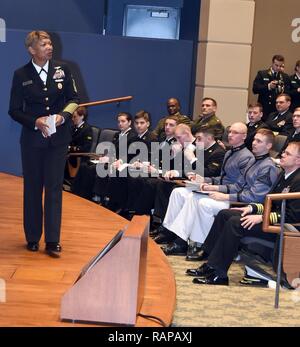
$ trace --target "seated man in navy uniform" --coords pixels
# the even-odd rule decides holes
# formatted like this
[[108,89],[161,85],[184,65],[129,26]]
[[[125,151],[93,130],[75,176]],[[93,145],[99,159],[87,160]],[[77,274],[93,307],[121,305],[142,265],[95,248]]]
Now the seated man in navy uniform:
[[[275,242],[276,234],[262,232],[262,217],[264,206],[261,204],[255,204],[251,203],[247,208],[226,209],[219,212],[209,232],[209,234],[202,248],[202,253],[199,260],[208,260],[197,269],[188,269],[186,273],[191,276],[198,277],[193,280],[193,283],[200,284],[223,285],[228,285],[229,280],[227,274],[229,268],[238,253],[240,239],[247,236],[256,237],[273,241]],[[300,192],[300,142],[291,142],[282,155],[280,162],[283,171],[274,185],[270,193],[294,192]],[[286,200],[286,223],[298,223],[300,214],[300,199]],[[280,223],[281,205],[281,201],[274,201],[270,219],[271,224]]]
[[247,137],[245,141],[246,147],[250,150],[252,150],[252,143],[255,135],[258,130],[262,128],[268,128],[268,127],[262,120],[263,113],[262,110],[262,105],[258,103],[254,104],[250,104],[248,107],[248,114],[247,114],[249,122],[247,124]]
[[289,108],[291,104],[291,98],[289,95],[285,94],[281,94],[276,97],[276,112],[271,113],[268,117],[265,122],[269,129],[270,129],[276,134],[284,134],[288,132],[292,129],[293,126],[292,121],[292,114],[289,110]]

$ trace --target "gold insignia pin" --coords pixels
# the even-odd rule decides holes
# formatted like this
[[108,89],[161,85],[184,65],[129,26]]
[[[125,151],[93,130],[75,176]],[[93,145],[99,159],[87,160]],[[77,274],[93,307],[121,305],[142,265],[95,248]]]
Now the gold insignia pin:
[[62,89],[62,87],[63,87],[61,83],[58,83],[57,85],[58,89]]

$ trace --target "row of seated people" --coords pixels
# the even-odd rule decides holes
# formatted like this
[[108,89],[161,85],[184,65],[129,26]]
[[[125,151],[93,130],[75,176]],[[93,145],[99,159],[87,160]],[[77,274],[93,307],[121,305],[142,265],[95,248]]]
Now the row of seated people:
[[[168,243],[163,249],[166,255],[186,255],[186,260],[208,261],[197,268],[187,269],[186,274],[195,277],[192,282],[196,284],[228,285],[229,281],[227,273],[235,257],[237,256],[242,238],[249,236],[275,242],[277,234],[263,233],[262,228],[263,201],[267,193],[300,192],[300,142],[290,142],[282,154],[280,161],[280,171],[274,164],[269,155],[274,135],[267,129],[260,129],[255,136],[253,143],[253,157],[251,152],[245,148],[238,151],[241,161],[248,165],[238,165],[232,152],[225,156],[221,175],[218,179],[214,178],[198,177],[198,181],[202,192],[208,192],[208,195],[191,192],[188,187],[174,189],[171,195],[166,215],[162,225],[154,234],[156,243]],[[299,223],[300,215],[300,199],[287,200],[286,211],[286,223]],[[269,218],[272,225],[280,222],[281,214],[281,202],[275,202]],[[230,136],[235,130],[236,134],[232,137],[239,137],[242,129],[241,124],[232,124]],[[232,201],[238,201],[245,202],[246,207],[229,208]],[[251,283],[252,278],[246,278],[244,284]],[[226,168],[230,163],[231,167],[230,173]],[[233,170],[236,176],[232,181]]]
[[[95,165],[87,165],[82,165],[76,178],[72,188],[74,193],[86,198],[91,199],[93,195],[104,198],[110,195],[110,184],[95,182],[96,178],[95,171]],[[81,152],[88,151],[91,141],[92,136],[90,128],[84,120],[86,117],[86,113],[82,107],[74,113],[74,124],[77,124],[74,131],[73,141],[70,147],[71,152]],[[194,128],[206,126],[213,127],[215,132],[215,136],[219,139],[223,127],[221,122],[215,115],[216,103],[213,99],[205,98],[202,103],[203,118],[207,120],[205,124],[203,120],[196,122]],[[247,125],[247,137],[245,142],[248,148],[251,149],[251,143],[255,133],[259,129],[267,126],[261,120],[262,114],[260,104],[250,105],[248,114],[249,122]],[[149,144],[153,137],[148,130],[150,121],[148,112],[141,112],[136,116],[135,125],[137,131],[143,138],[145,142]],[[124,113],[118,116],[118,125],[122,134],[126,135],[128,139],[128,144],[135,140],[137,135],[131,128],[131,119],[129,119],[129,115]],[[175,125],[179,120],[167,121],[167,131],[171,139],[174,135]],[[299,139],[299,129],[293,128],[288,134],[286,143],[292,139],[296,140]],[[171,113],[175,112],[175,117],[178,117],[178,110],[172,106],[178,104],[174,98],[168,99],[168,108],[170,105]],[[124,207],[124,202],[126,199],[126,193],[122,194],[116,194],[116,200],[120,200],[117,207]],[[118,143],[118,136],[114,142]],[[71,160],[77,157],[70,157]],[[78,113],[82,113],[79,117]],[[119,198],[124,195],[124,198]]]
[[[165,196],[164,202],[162,205],[160,216],[163,217],[168,201],[169,196],[174,188],[175,184],[171,182],[159,180],[156,178],[143,178],[139,179],[130,177],[125,179],[128,182],[124,182],[124,177],[122,178],[114,178],[114,183],[110,180],[110,184],[111,188],[118,186],[117,182],[119,181],[119,187],[122,188],[127,187],[125,190],[136,193],[130,196],[135,197],[131,200],[135,203],[137,202],[135,210],[142,209],[141,214],[149,212],[150,207],[158,205],[160,200]],[[196,145],[196,140],[189,130],[189,127],[182,125],[177,127],[173,126],[177,131],[175,134],[178,142],[183,144],[184,154],[190,163],[197,159],[193,153],[193,149],[188,148],[185,144],[192,144]],[[230,129],[228,139],[231,146],[235,147],[232,143],[232,134],[242,136],[245,141],[247,130],[244,124],[234,124]],[[195,135],[199,142],[205,143],[204,137],[208,134],[207,138],[210,138],[210,145],[203,147],[206,149],[210,149],[214,146],[218,145],[215,141],[214,136],[215,136],[214,132],[202,131]],[[299,133],[300,127],[299,120],[300,122],[300,110],[296,110],[293,117],[294,130],[292,135]],[[170,170],[166,178],[171,178],[173,170]],[[192,239],[190,243],[191,245],[200,244]],[[143,210],[143,202],[147,202],[148,207]],[[116,196],[120,195],[120,190],[116,188]],[[167,255],[171,248],[166,247]],[[172,246],[170,254],[173,254],[174,248]],[[249,177],[255,177],[255,173],[253,176],[251,171],[251,176],[249,172]],[[120,206],[124,207],[125,199]],[[255,171],[257,170],[254,166],[251,170]],[[234,171],[231,167],[228,171],[230,172]],[[240,160],[235,160],[236,163],[240,163]],[[211,152],[206,150],[203,154]],[[107,182],[103,186],[108,187]],[[252,195],[252,201],[256,201]],[[151,164],[149,167],[149,171],[151,171]],[[252,185],[257,186],[254,179],[254,184]],[[220,153],[220,146],[217,146]],[[167,134],[169,129],[165,129]],[[269,158],[266,158],[267,162],[269,162]],[[221,164],[218,165],[220,171]],[[182,219],[186,222],[186,217]],[[197,250],[197,246],[192,248]],[[241,187],[240,182],[237,186]],[[217,200],[220,198],[217,194]],[[177,250],[175,246],[175,255]],[[257,138],[255,142],[259,142]],[[271,177],[269,183],[272,182]],[[215,169],[215,174],[218,172]],[[205,171],[204,176],[207,176]],[[263,197],[266,193],[264,191]],[[189,258],[191,254],[189,251]],[[204,167],[205,165],[205,159],[204,161]],[[117,161],[115,165],[118,165]],[[257,181],[261,183],[259,179]],[[238,150],[237,152],[242,153]],[[227,166],[229,163],[226,164],[226,168]],[[206,171],[207,167],[205,167]]]

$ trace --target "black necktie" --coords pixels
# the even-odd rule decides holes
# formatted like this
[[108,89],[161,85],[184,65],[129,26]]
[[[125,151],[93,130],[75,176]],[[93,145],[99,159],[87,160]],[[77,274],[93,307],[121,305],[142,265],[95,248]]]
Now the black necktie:
[[39,75],[43,72],[45,72],[47,76],[47,71],[43,68],[42,67],[39,73]]

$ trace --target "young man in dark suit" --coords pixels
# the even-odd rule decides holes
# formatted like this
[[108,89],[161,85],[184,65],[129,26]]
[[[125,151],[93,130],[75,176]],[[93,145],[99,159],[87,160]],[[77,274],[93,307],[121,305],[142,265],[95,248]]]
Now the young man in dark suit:
[[[32,59],[28,64],[15,71],[12,84],[9,109],[10,116],[22,125],[21,144],[22,163],[24,182],[24,227],[28,251],[38,251],[43,228],[43,219],[46,245],[46,251],[50,256],[57,257],[61,251],[60,236],[62,201],[62,188],[67,150],[72,137],[71,128],[71,116],[78,106],[79,101],[75,83],[68,66],[64,63],[52,60],[53,47],[49,34],[43,31],[33,31],[27,35],[25,44]],[[42,202],[43,188],[45,192],[44,201],[44,208]]]

